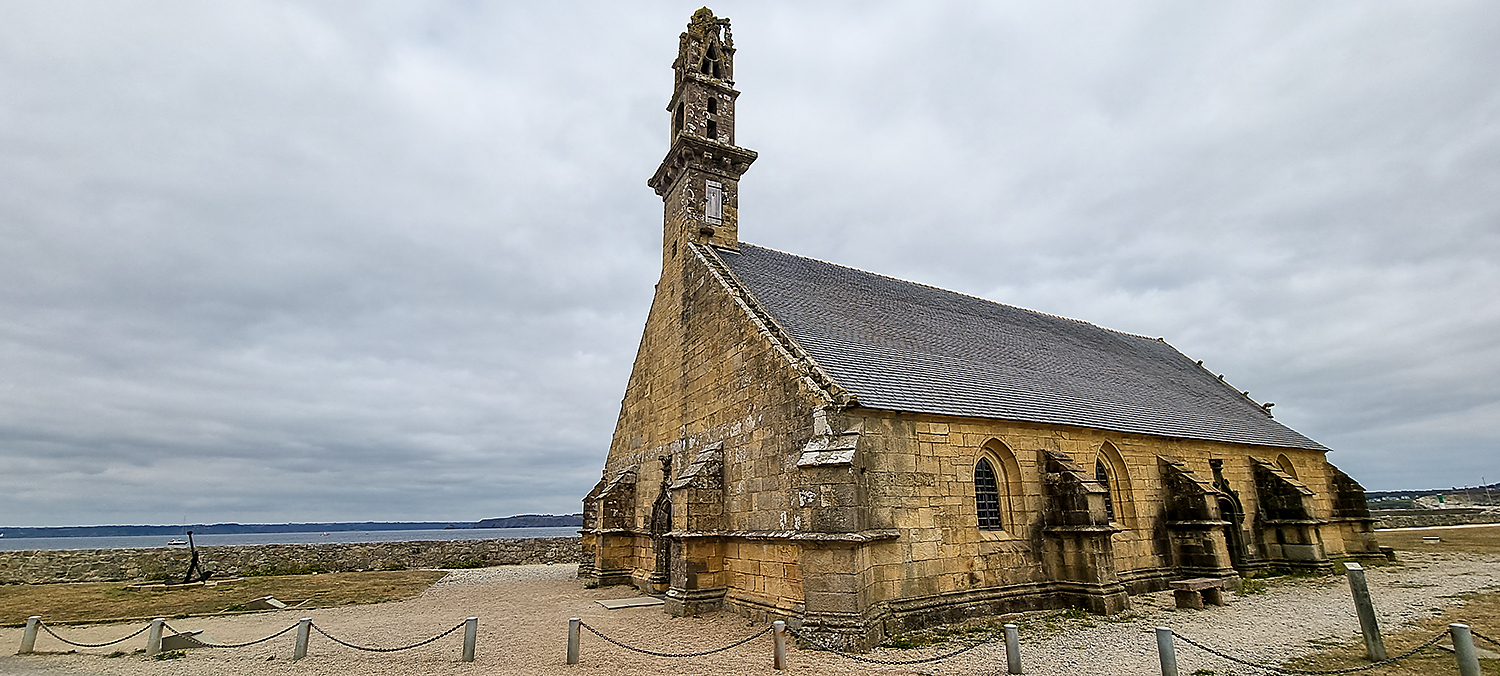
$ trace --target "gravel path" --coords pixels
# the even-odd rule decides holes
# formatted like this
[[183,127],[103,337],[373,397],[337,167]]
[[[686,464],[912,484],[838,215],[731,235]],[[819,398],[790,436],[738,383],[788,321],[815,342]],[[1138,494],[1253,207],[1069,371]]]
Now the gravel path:
[[[389,604],[169,621],[176,629],[202,629],[210,642],[225,643],[253,640],[285,628],[304,615],[331,634],[351,643],[378,646],[402,645],[435,635],[474,614],[481,618],[477,662],[459,663],[461,631],[422,648],[388,654],[360,652],[338,646],[314,633],[307,659],[291,663],[292,634],[256,646],[232,650],[197,649],[181,660],[151,661],[137,655],[106,658],[111,649],[83,649],[80,653],[0,657],[0,674],[63,674],[156,675],[281,674],[305,676],[379,673],[384,675],[573,674],[585,676],[670,672],[677,676],[770,673],[770,637],[709,657],[673,660],[632,654],[585,633],[580,665],[564,666],[566,618],[573,616],[631,644],[668,652],[686,652],[721,646],[762,629],[726,612],[698,618],[670,618],[654,607],[608,611],[593,601],[634,595],[626,587],[586,590],[574,579],[574,566],[538,565],[455,571],[415,599]],[[1151,631],[1157,625],[1171,626],[1179,633],[1253,661],[1272,662],[1319,649],[1318,642],[1355,640],[1358,625],[1343,577],[1274,579],[1265,594],[1228,598],[1229,606],[1201,611],[1173,611],[1170,592],[1133,597],[1134,611],[1122,618],[1031,622],[1021,636],[1026,674],[1069,676],[1080,674],[1159,674]],[[1368,574],[1383,628],[1428,616],[1463,592],[1500,588],[1500,555],[1404,553],[1402,565],[1370,569]],[[911,666],[870,665],[815,651],[791,651],[792,672],[808,674],[1004,674],[1004,645],[992,644],[940,663]],[[1178,654],[1183,673],[1209,668],[1222,675],[1255,673],[1179,643]],[[133,625],[58,628],[58,633],[81,642],[112,640],[139,628]],[[877,650],[866,656],[900,660],[940,654],[959,644],[919,650]],[[0,650],[9,654],[20,643],[21,629],[0,629]],[[61,650],[64,646],[44,634],[38,641],[38,650]],[[124,644],[132,651],[145,643],[140,637]]]

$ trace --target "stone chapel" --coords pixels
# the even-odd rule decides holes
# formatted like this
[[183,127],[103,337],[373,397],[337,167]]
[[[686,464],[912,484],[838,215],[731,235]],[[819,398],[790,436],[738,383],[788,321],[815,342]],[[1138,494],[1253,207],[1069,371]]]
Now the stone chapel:
[[1362,487],[1326,460],[1327,448],[1272,419],[1270,404],[1259,404],[1165,342],[747,244],[739,240],[738,183],[758,155],[735,141],[734,45],[728,21],[704,7],[695,13],[680,40],[669,111],[671,148],[647,184],[665,201],[661,272],[600,481],[583,500],[585,561],[579,573],[588,585],[628,584],[665,596],[667,611],[683,615],[719,609],[786,621],[829,642],[859,650],[911,629],[990,614],[1071,606],[1108,614],[1128,608],[1130,594],[1158,590],[1183,577],[1219,577],[1237,589],[1241,574],[1269,567],[1328,571],[1336,560],[1380,557]]

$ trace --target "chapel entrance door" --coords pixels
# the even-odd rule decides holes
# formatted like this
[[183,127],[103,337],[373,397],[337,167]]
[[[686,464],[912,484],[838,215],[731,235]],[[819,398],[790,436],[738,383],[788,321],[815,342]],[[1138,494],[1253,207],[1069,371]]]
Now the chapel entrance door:
[[1220,497],[1218,503],[1222,518],[1230,523],[1226,528],[1226,543],[1230,558],[1232,567],[1238,570],[1244,570],[1246,566],[1246,553],[1242,528],[1243,516],[1235,500],[1227,497]]
[[670,580],[671,542],[667,534],[671,531],[672,505],[668,490],[664,487],[653,506],[651,525],[652,542],[655,555],[655,569],[649,579],[655,585],[662,588],[656,591],[663,591]]

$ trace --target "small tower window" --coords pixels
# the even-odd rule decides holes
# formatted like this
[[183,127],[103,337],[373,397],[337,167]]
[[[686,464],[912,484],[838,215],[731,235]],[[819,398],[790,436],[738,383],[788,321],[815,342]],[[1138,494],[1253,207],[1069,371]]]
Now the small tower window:
[[1000,507],[999,490],[996,475],[993,468],[986,458],[980,458],[976,465],[974,471],[975,498],[978,521],[978,527],[982,530],[1003,530]]
[[707,109],[709,114],[717,114],[718,110],[717,99],[715,98],[709,98],[707,102]]
[[673,139],[682,131],[684,124],[684,111],[683,104],[679,102],[674,115],[672,133]]
[[712,140],[718,140],[717,125],[716,121],[712,120],[707,120],[707,137]]
[[1115,512],[1113,504],[1112,488],[1107,467],[1102,459],[1096,461],[1096,481],[1105,489],[1104,501],[1105,511],[1109,521],[1115,521]]
[[722,225],[723,201],[723,193],[722,184],[716,181],[706,181],[705,221],[715,225]]
[[719,51],[711,45],[706,52],[700,67],[701,74],[708,75],[716,79],[721,77],[719,58]]

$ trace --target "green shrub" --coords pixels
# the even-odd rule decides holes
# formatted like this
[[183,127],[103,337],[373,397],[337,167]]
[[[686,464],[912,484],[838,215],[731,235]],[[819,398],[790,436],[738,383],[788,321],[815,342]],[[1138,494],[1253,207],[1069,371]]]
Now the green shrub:
[[916,634],[909,635],[899,635],[891,638],[887,641],[886,645],[893,648],[902,649],[911,649],[925,647],[933,644],[935,641],[933,637]]
[[1241,589],[1236,594],[1243,597],[1247,596],[1265,593],[1267,590],[1267,584],[1264,580],[1253,577],[1246,577],[1242,579]]

